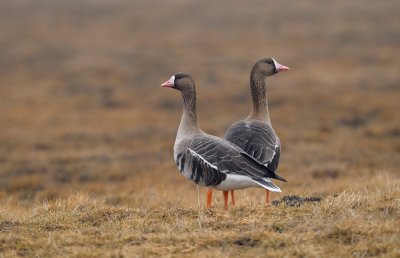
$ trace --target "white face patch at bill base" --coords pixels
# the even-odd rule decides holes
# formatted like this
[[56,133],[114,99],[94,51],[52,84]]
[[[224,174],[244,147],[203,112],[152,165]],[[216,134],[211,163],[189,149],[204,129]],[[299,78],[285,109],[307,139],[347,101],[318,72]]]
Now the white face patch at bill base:
[[170,79],[169,80],[169,81],[173,86],[175,82],[175,75],[172,75]]
[[275,68],[276,68],[280,65],[274,58],[270,58],[273,60]]

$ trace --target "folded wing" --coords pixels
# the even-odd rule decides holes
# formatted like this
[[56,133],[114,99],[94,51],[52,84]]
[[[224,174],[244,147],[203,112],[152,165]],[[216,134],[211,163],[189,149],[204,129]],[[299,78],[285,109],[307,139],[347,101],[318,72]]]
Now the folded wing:
[[230,174],[228,173],[243,175],[247,176],[253,179],[259,179],[267,177],[276,179],[287,182],[285,179],[275,174],[275,172],[260,163],[251,156],[238,147],[231,143],[220,138],[208,135],[203,135],[194,138],[189,148],[193,154],[195,152],[198,159],[202,159],[210,166],[214,166],[219,172]]
[[276,171],[279,163],[280,153],[280,143],[279,139],[274,131],[270,125],[257,121],[240,121],[240,122],[233,124],[227,131],[224,137],[226,140],[233,143],[242,149],[251,156],[261,163],[267,166],[272,170]]

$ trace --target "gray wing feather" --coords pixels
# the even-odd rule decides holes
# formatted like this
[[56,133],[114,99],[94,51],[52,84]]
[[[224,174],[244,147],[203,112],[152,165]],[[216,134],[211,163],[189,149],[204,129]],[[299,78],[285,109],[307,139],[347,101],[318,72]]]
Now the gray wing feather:
[[257,121],[240,121],[240,122],[233,124],[227,131],[224,137],[226,140],[233,143],[242,149],[258,161],[274,171],[276,171],[279,163],[280,153],[280,141],[272,127],[268,124]]

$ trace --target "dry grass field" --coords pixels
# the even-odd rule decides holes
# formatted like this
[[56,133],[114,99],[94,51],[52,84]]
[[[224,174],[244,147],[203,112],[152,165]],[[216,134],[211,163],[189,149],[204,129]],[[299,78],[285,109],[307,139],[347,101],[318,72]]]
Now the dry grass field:
[[[400,257],[400,2],[395,0],[379,1],[228,1],[122,1],[0,0],[0,257],[144,257],[148,256],[189,257]],[[257,60],[270,55],[291,68],[290,72],[278,74],[267,81],[272,123],[282,141],[282,157],[278,173],[289,180],[279,184],[284,193],[271,195],[275,205],[264,207],[264,190],[250,189],[236,192],[237,205],[224,212],[221,193],[215,191],[213,209],[204,209],[206,189],[200,188],[201,207],[198,203],[196,186],[182,177],[175,166],[172,156],[172,149],[181,113],[181,99],[177,92],[159,88],[160,84],[176,72],[183,71],[192,75],[197,83],[199,122],[204,131],[221,136],[230,125],[248,114],[250,106],[248,79],[251,66]]]

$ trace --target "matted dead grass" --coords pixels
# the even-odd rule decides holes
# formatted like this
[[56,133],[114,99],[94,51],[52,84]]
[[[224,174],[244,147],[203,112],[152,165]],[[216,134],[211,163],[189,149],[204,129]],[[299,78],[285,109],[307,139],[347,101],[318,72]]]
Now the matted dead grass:
[[12,200],[2,200],[0,213],[1,251],[4,256],[38,256],[43,257],[66,256],[94,257],[105,256],[121,256],[125,257],[140,256],[220,256],[225,257],[238,256],[272,257],[289,256],[315,257],[330,256],[349,256],[365,257],[374,256],[395,257],[400,255],[400,230],[397,226],[400,222],[400,181],[386,178],[374,178],[365,182],[371,189],[354,189],[323,197],[321,201],[305,203],[297,207],[282,205],[267,207],[261,204],[252,203],[242,204],[225,212],[219,205],[211,209],[179,203],[161,204],[152,207],[144,206],[140,207],[108,204],[106,200],[91,197],[86,194],[73,194],[66,198],[39,203],[30,208],[24,207]]

